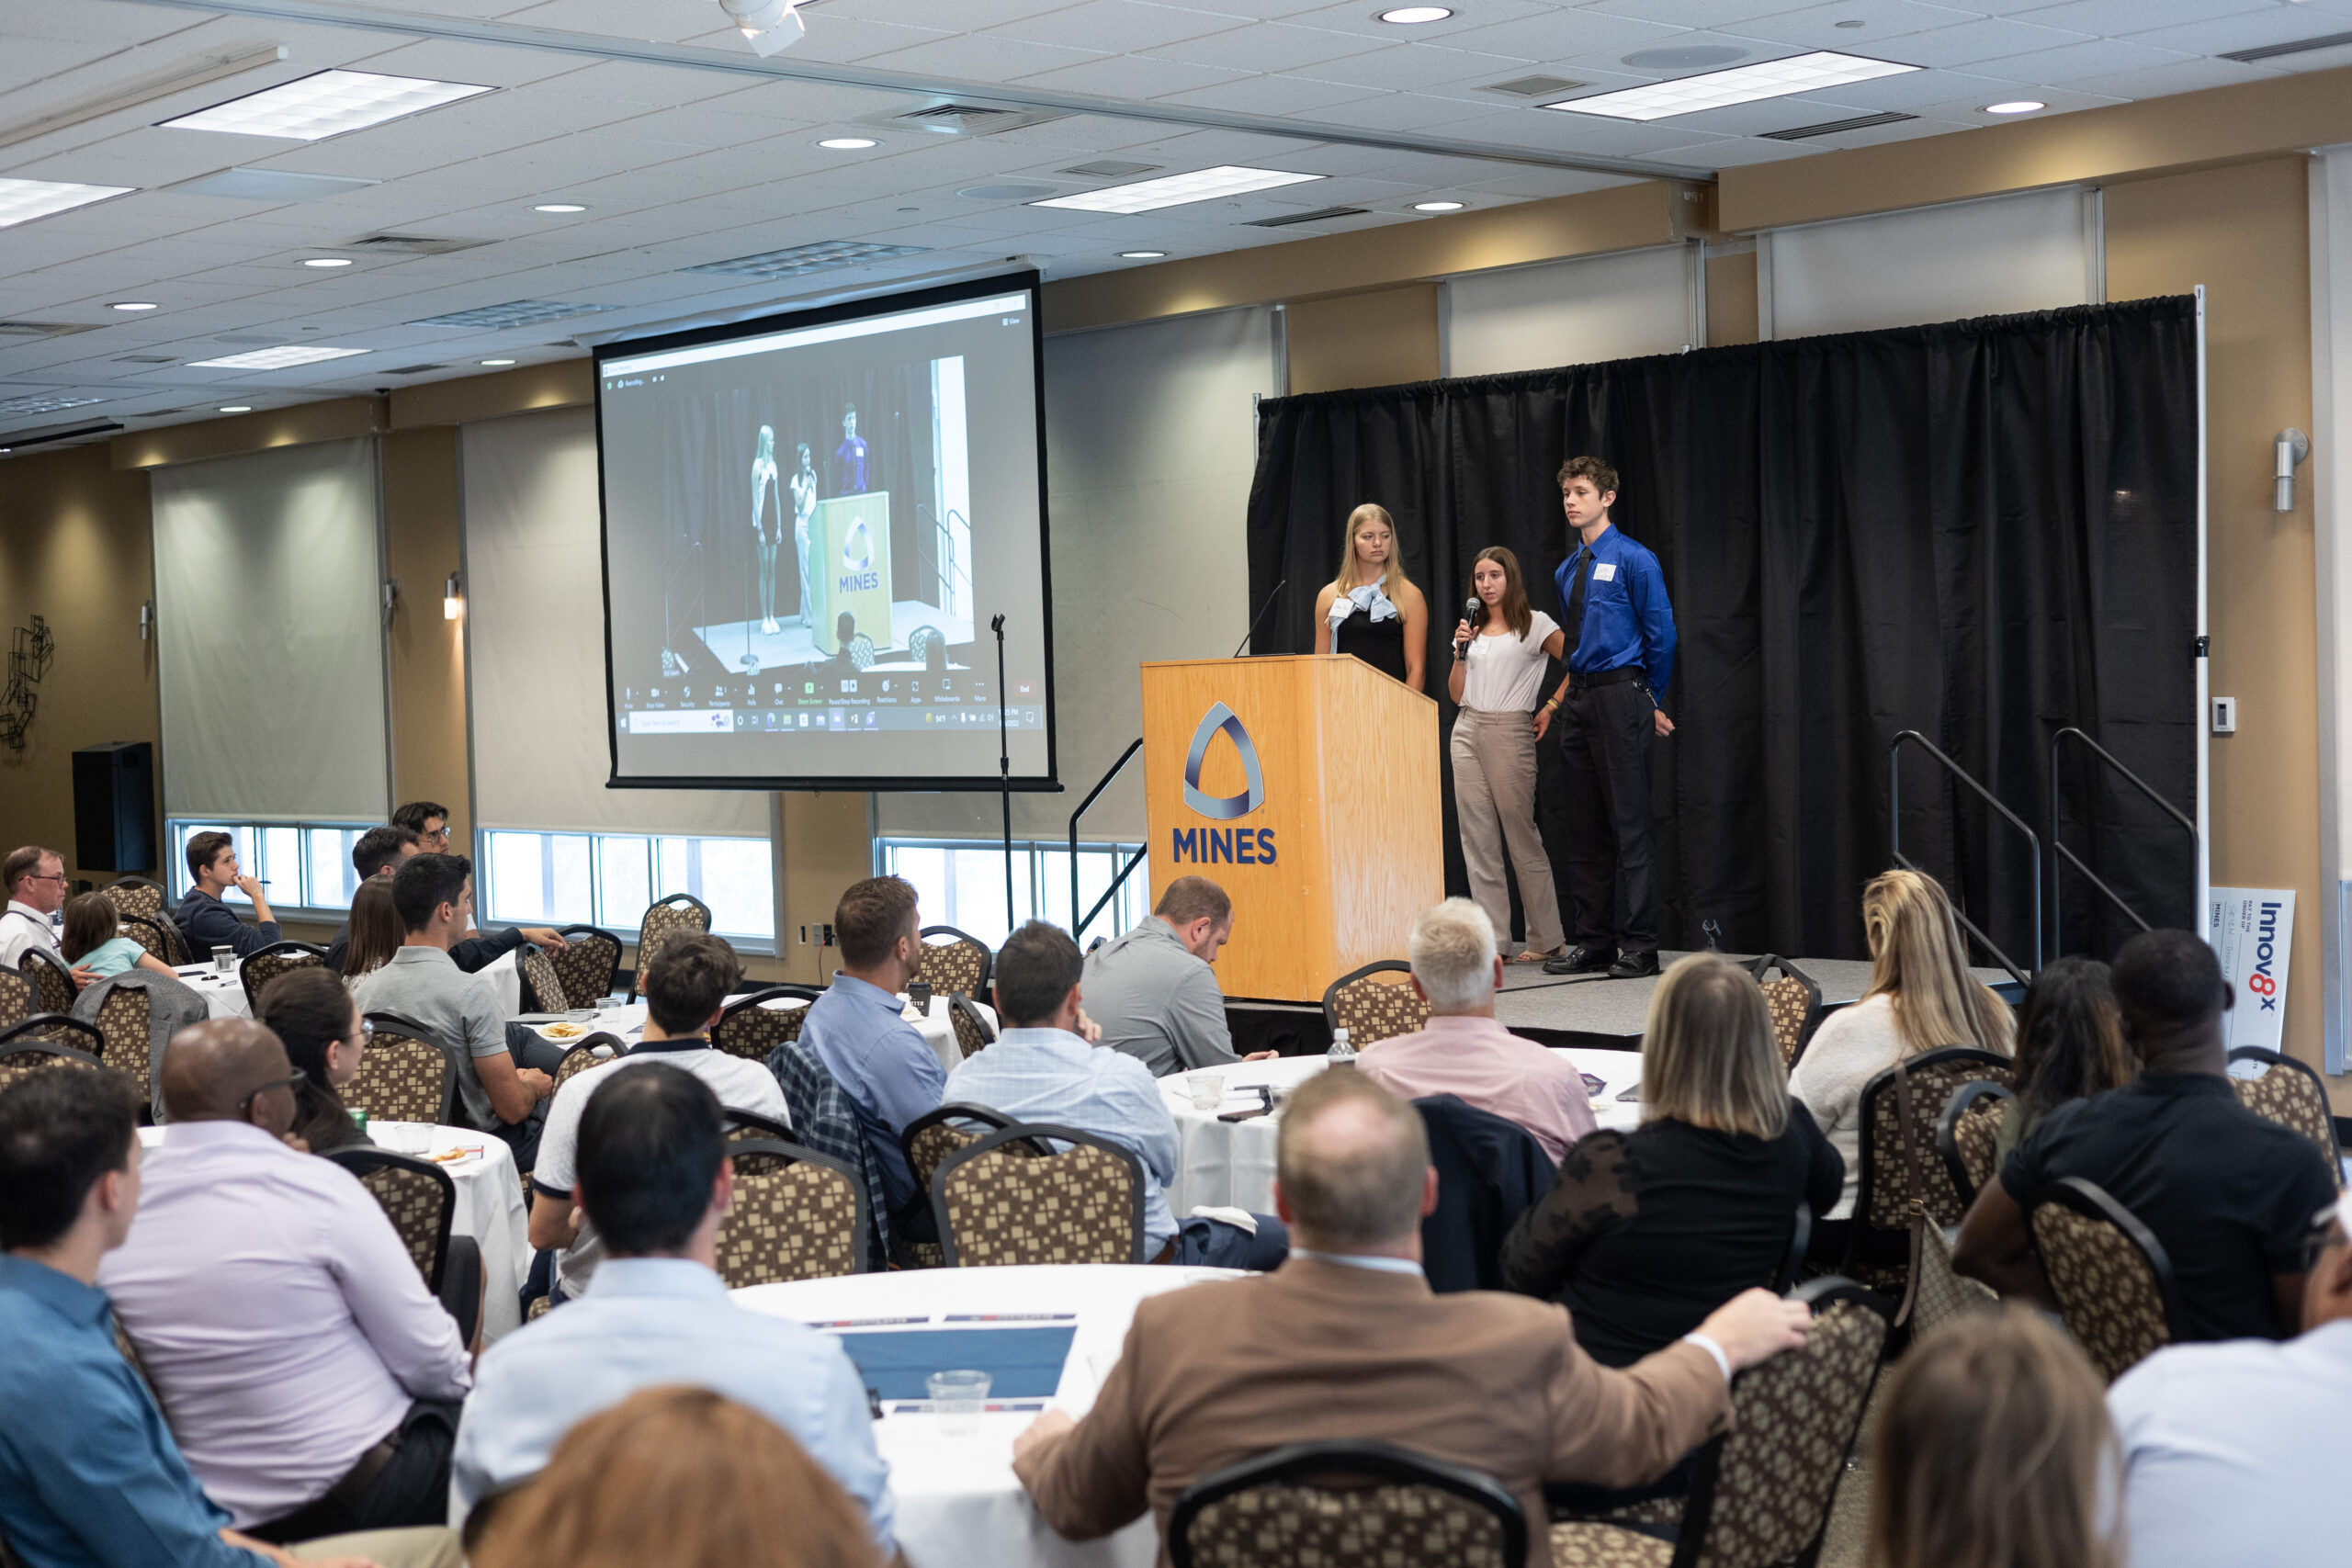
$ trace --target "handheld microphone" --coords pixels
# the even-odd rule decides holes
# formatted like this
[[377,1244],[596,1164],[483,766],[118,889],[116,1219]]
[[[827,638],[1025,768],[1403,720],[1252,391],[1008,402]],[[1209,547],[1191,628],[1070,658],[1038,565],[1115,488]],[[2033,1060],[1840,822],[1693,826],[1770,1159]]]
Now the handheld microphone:
[[[1484,602],[1474,594],[1465,600],[1464,617],[1474,628],[1482,626],[1486,608]],[[1465,645],[1466,639],[1457,637],[1456,641],[1457,649]]]
[[1240,643],[1237,645],[1233,657],[1238,659],[1243,649],[1250,646],[1253,637],[1272,607],[1278,595],[1287,584],[1287,578],[1280,581],[1271,592]]

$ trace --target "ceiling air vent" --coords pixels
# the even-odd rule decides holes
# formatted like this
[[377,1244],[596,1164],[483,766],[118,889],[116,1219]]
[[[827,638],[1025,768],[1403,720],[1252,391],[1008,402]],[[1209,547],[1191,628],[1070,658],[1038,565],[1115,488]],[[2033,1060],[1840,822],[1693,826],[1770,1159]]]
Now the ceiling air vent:
[[1368,209],[1360,207],[1338,206],[1251,220],[1241,226],[1276,228],[1323,221],[1364,214]]
[[1792,141],[1911,120],[1918,117],[1905,113],[1887,111],[1779,130],[1760,133],[1764,139]]
[[36,339],[56,337],[94,330],[98,323],[46,322],[15,320],[0,321],[0,341]]
[[1123,180],[1159,170],[1164,165],[1153,164],[1105,159],[1062,169],[1061,174],[1089,178]]
[[951,99],[935,99],[915,108],[864,117],[859,123],[898,129],[915,129],[937,134],[968,136],[996,134],[1067,117],[1062,111],[1018,107],[980,104]]
[[2250,63],[2278,57],[2352,45],[2352,32],[2335,33],[2222,53],[2219,58]]
[[175,356],[170,355],[138,355],[117,356],[114,362],[120,363],[153,365],[174,363]]
[[391,368],[383,373],[397,376],[409,376],[441,370],[448,368],[447,365],[435,363],[428,363]]
[[1551,96],[1589,85],[1586,82],[1537,74],[1484,85],[1481,90],[1515,96],[1531,98]]
[[329,243],[323,249],[377,254],[438,255],[481,246],[492,243],[485,240],[433,237],[394,233],[377,233]]

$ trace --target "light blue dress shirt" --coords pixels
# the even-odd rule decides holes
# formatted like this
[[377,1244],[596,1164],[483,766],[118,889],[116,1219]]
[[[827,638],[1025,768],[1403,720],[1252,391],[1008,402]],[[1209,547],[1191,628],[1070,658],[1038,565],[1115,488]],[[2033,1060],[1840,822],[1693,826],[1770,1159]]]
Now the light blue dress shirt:
[[1136,1154],[1144,1168],[1146,1185],[1145,1217],[1147,1256],[1155,1256],[1178,1230],[1163,1191],[1177,1171],[1180,1145],[1178,1131],[1150,1071],[1138,1060],[1107,1046],[1092,1046],[1077,1035],[1057,1029],[1008,1028],[987,1050],[965,1061],[947,1077],[946,1101],[984,1106],[1023,1122],[1055,1123],[1100,1136]]
[[846,974],[836,974],[826,993],[809,1005],[800,1037],[816,1054],[854,1106],[869,1150],[879,1164],[887,1199],[894,1213],[903,1212],[919,1194],[898,1138],[910,1122],[940,1105],[948,1077],[933,1048],[904,1017],[897,996]]
[[738,1306],[717,1274],[698,1262],[673,1258],[608,1258],[598,1267],[584,1295],[500,1340],[481,1357],[456,1440],[451,1476],[451,1523],[456,1526],[483,1494],[537,1473],[572,1426],[646,1388],[681,1383],[706,1388],[756,1409],[785,1430],[866,1510],[877,1543],[891,1548],[895,1509],[887,1466],[876,1451],[863,1380],[838,1340],[783,1318]]

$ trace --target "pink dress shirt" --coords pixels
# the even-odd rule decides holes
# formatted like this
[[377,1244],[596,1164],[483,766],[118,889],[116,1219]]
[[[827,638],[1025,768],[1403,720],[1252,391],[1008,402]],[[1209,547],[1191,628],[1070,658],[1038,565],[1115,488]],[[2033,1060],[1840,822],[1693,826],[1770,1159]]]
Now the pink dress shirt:
[[1532,1132],[1555,1166],[1577,1141],[1596,1128],[1596,1119],[1579,1071],[1566,1057],[1510,1032],[1492,1018],[1478,1016],[1431,1016],[1420,1032],[1374,1043],[1362,1050],[1356,1066],[1368,1077],[1405,1100],[1449,1092],[1476,1109],[1502,1117]]
[[296,1152],[255,1127],[234,1122],[174,1122],[144,1162],[139,1208],[126,1244],[107,1257],[97,1278],[137,1348],[191,1472],[239,1528],[280,1517],[323,1495],[368,1449],[393,1430],[415,1399],[457,1402],[472,1387],[468,1356],[453,1319],[434,1297],[382,1210],[355,1177],[329,1160]]

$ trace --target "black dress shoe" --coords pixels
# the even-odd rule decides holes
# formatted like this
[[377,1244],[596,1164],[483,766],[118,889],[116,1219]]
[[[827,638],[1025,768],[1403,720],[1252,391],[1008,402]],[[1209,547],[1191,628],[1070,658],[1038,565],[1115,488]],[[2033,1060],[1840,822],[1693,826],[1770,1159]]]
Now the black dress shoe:
[[1655,951],[1644,953],[1627,952],[1609,967],[1608,977],[1618,979],[1655,976],[1661,973],[1657,955]]
[[1564,955],[1545,960],[1543,965],[1544,973],[1554,975],[1589,974],[1600,973],[1608,969],[1616,956],[1615,949],[1578,946]]

